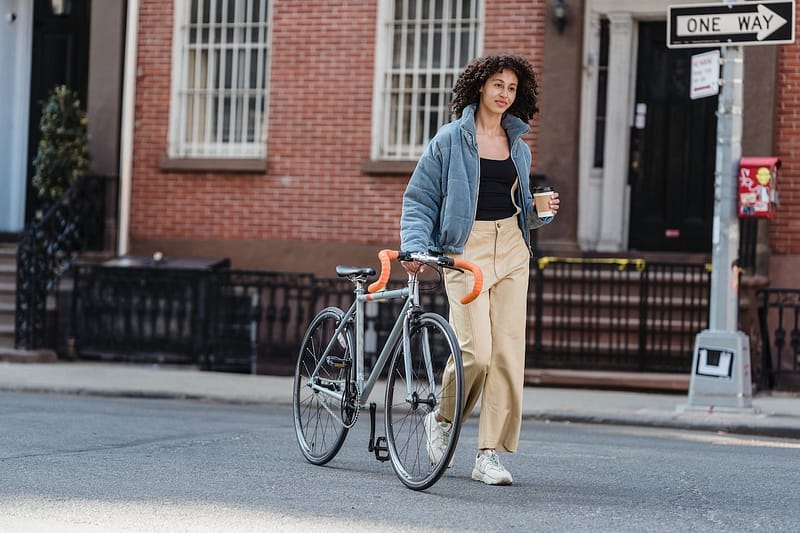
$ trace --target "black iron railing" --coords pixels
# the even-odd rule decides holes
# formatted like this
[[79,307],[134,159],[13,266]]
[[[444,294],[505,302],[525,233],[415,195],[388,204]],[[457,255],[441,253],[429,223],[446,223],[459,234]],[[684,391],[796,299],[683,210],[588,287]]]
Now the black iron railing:
[[[198,364],[202,368],[248,372],[290,372],[307,324],[318,310],[331,305],[346,309],[353,300],[352,285],[347,280],[318,278],[310,274],[219,269],[198,272],[172,271],[168,268],[129,269],[87,264],[76,269],[73,303],[72,337],[79,356]],[[689,372],[695,335],[707,327],[710,268],[702,264],[650,263],[635,260],[543,258],[534,263],[531,273],[527,361],[528,367],[680,372]],[[401,302],[368,303],[366,322],[365,360],[370,364],[389,332]],[[423,306],[448,316],[447,300],[437,278],[423,283]]]
[[757,309],[761,339],[761,373],[759,381],[762,388],[771,389],[798,390],[800,386],[800,289],[774,288],[763,288],[756,291]]
[[312,316],[312,309],[317,298],[317,282],[312,274],[252,271],[222,270],[211,275],[209,342],[199,362],[204,368],[216,370],[246,370],[257,374],[259,360],[279,362],[286,368],[290,359],[287,354],[294,352]]
[[534,312],[529,314],[527,366],[535,368],[556,368],[675,372],[688,372],[691,365],[693,345],[697,333],[708,327],[708,301],[711,272],[709,264],[659,263],[625,259],[574,259],[546,257],[540,259],[532,270],[533,280],[529,306]]
[[15,328],[15,346],[22,349],[37,349],[46,345],[47,327],[47,299],[55,290],[62,275],[67,270],[78,253],[88,250],[99,250],[103,249],[106,183],[111,177],[91,175],[80,178],[56,201],[45,209],[41,217],[37,218],[24,232],[18,246],[17,255],[17,274]]

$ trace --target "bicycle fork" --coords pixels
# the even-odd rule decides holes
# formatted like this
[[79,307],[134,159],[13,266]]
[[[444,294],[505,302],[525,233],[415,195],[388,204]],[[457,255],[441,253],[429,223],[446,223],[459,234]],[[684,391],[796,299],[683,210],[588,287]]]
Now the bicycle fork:
[[[423,379],[427,379],[430,393],[426,398],[420,398],[414,388],[414,373],[412,363],[411,332],[411,326],[415,317],[419,312],[419,307],[411,306],[404,317],[402,341],[403,355],[403,370],[405,374],[406,392],[405,401],[411,406],[413,410],[417,410],[421,404],[427,405],[430,413],[436,408],[436,391],[435,378],[433,372],[428,330],[423,327],[420,332],[421,338],[419,349],[421,350],[425,367],[425,375]],[[369,407],[370,413],[370,435],[368,445],[368,450],[375,454],[376,459],[382,462],[390,459],[386,435],[375,438],[376,420],[376,403],[371,401]],[[383,416],[389,416],[386,412]]]

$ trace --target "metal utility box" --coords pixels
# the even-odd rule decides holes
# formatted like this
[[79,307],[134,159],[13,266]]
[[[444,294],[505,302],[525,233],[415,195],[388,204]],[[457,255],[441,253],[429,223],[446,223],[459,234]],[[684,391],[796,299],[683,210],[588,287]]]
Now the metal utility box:
[[781,165],[781,160],[776,157],[742,157],[739,164],[738,189],[738,217],[743,218],[773,218],[775,214],[775,207],[777,203],[777,181],[778,171]]

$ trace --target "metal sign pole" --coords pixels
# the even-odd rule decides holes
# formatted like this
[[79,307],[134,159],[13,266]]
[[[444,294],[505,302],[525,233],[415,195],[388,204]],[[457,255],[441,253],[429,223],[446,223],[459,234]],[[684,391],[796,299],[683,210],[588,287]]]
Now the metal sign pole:
[[738,331],[738,269],[736,265],[739,243],[739,226],[736,210],[736,180],[741,151],[743,92],[743,54],[741,46],[728,46],[721,49],[723,81],[719,98],[716,153],[714,211],[712,242],[712,268],[709,326],[711,330]]
[[[749,339],[738,327],[739,270],[737,263],[739,243],[739,225],[736,199],[739,162],[741,158],[743,91],[743,50],[741,46],[723,46],[721,50],[723,77],[718,104],[718,112],[713,233],[712,238],[712,269],[709,308],[709,329],[699,333],[696,338],[688,401],[688,408],[747,410],[753,413],[750,368]],[[725,0],[725,4],[734,4],[735,0]]]
[[[749,341],[747,335],[738,329],[739,271],[737,260],[739,248],[739,223],[737,209],[737,189],[741,152],[743,100],[743,45],[793,43],[795,39],[795,2],[778,0],[758,1],[724,0],[718,3],[669,6],[667,13],[667,47],[672,48],[701,48],[720,46],[723,74],[722,86],[719,92],[714,197],[714,212],[712,242],[712,270],[709,303],[709,329],[700,332],[696,337],[689,393],[689,407],[744,409],[753,411],[751,403],[752,392]],[[698,83],[693,78],[690,98],[709,96],[715,92]],[[693,60],[693,73],[700,83],[708,73],[698,55]]]

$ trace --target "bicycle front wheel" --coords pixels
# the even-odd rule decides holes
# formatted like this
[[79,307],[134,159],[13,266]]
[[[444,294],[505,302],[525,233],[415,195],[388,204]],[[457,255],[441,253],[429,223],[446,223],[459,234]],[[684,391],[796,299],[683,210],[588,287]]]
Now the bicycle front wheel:
[[[294,378],[293,401],[294,425],[298,442],[302,453],[309,462],[319,465],[329,462],[339,451],[351,425],[347,419],[354,417],[336,396],[345,395],[345,390],[351,382],[348,378],[353,363],[353,331],[349,325],[333,339],[337,329],[344,316],[343,310],[335,307],[328,307],[317,314],[308,327],[300,348]],[[323,361],[323,354],[329,349],[328,353]]]
[[[395,344],[387,378],[385,423],[388,447],[393,468],[402,482],[411,489],[422,490],[429,488],[441,477],[450,462],[456,447],[463,415],[464,373],[461,355],[456,336],[448,322],[440,315],[433,313],[424,313],[412,319],[409,330],[409,354],[404,355],[402,336]],[[449,441],[443,456],[437,457],[428,451],[424,417],[439,407],[446,411],[452,422]]]

